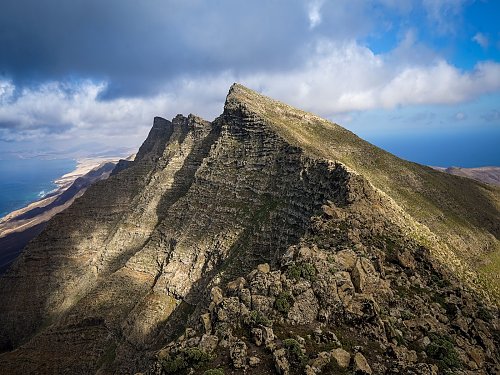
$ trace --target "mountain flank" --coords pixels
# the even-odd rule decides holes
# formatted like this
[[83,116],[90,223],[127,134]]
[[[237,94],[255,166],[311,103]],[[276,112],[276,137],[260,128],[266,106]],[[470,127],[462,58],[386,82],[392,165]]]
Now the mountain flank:
[[21,256],[0,279],[0,369],[6,373],[180,373],[211,374],[237,373],[322,374],[439,374],[443,373],[492,374],[500,372],[498,290],[500,213],[500,188],[455,176],[400,159],[368,143],[342,127],[234,84],[227,95],[223,113],[211,123],[193,115],[179,115],[170,121],[158,117],[133,162],[120,163],[107,180],[96,182],[66,210],[52,218],[39,236],[28,245]]

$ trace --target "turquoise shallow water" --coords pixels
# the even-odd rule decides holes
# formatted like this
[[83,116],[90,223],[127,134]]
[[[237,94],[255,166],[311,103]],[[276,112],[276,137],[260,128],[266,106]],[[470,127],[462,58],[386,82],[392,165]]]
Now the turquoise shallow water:
[[21,208],[34,201],[42,197],[58,186],[52,182],[65,174],[74,170],[76,166],[76,161],[71,159],[44,160],[36,159],[15,159],[11,160],[0,160],[0,218],[12,211]]

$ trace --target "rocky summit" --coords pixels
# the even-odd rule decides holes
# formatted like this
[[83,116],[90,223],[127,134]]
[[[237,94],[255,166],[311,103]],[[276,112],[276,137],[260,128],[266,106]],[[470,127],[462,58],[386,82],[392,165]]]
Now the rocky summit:
[[500,268],[500,188],[452,175],[400,159],[360,139],[342,127],[234,84],[229,91],[222,115],[211,123],[193,115],[178,115],[171,121],[158,117],[133,162],[120,162],[109,179],[95,183],[65,211],[52,218],[43,232],[26,247],[21,256],[0,279],[0,374],[246,374],[500,374],[499,272]]

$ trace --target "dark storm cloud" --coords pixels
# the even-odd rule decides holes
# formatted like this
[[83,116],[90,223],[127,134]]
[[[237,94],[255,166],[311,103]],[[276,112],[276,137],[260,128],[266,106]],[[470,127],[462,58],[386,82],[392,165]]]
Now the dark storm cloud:
[[108,94],[144,94],[156,92],[159,85],[178,75],[216,72],[237,67],[239,72],[263,68],[267,70],[282,69],[295,63],[301,58],[297,52],[306,44],[309,25],[305,3],[301,1],[267,1],[257,8],[252,1],[221,0],[217,1],[172,0],[168,1],[152,0],[147,1],[125,0],[75,0],[69,1],[3,0],[0,13],[0,73],[18,84],[27,84],[70,77],[91,77],[98,80],[109,80],[110,84]]
[[[0,140],[71,144],[91,141],[103,144],[137,147],[146,135],[152,118],[157,115],[171,117],[178,113],[196,113],[210,120],[221,113],[225,93],[232,82],[238,81],[265,94],[324,116],[335,117],[340,113],[349,119],[351,111],[433,104],[457,104],[485,94],[498,92],[500,85],[500,64],[493,61],[478,61],[472,70],[461,70],[419,39],[419,31],[429,26],[428,18],[447,25],[449,0],[419,2],[410,0],[58,0],[0,0]],[[414,119],[437,122],[439,115]],[[411,21],[414,12],[430,15]],[[452,0],[459,11],[463,0]]]
[[9,129],[18,127],[18,122],[12,121],[0,121],[0,129]]
[[58,122],[56,123],[52,122],[44,123],[38,123],[26,126],[26,124],[21,121],[0,121],[0,129],[8,130],[12,130],[31,131],[35,129],[41,130],[45,134],[61,134],[65,132],[73,127],[73,125],[68,123],[62,123]]

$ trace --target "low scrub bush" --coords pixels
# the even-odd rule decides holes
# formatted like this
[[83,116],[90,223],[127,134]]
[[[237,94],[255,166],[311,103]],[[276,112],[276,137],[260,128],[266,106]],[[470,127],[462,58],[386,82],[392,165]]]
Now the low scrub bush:
[[314,281],[316,277],[316,268],[310,263],[302,263],[298,264],[294,264],[289,266],[286,272],[288,278],[297,280],[303,278],[309,281]]
[[172,356],[168,356],[161,361],[162,366],[164,370],[167,374],[174,374],[181,373],[185,370],[191,367],[196,368],[201,366],[214,359],[216,357],[203,351],[198,348],[187,348],[182,350],[176,354]]
[[282,292],[276,297],[275,304],[275,308],[280,312],[284,314],[288,313],[291,307],[293,302],[293,298],[291,294],[287,292]]

